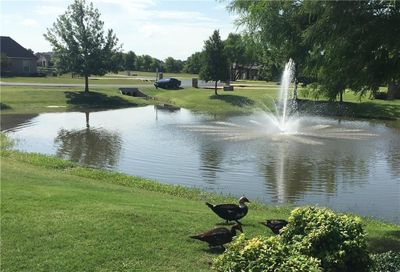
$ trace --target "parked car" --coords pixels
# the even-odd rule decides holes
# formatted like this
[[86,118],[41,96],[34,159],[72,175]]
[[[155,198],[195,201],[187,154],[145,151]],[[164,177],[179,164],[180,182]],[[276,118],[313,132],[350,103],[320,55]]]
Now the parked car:
[[177,89],[180,87],[181,83],[181,81],[177,79],[173,78],[164,78],[166,79],[161,79],[155,82],[154,85],[156,88],[173,89]]

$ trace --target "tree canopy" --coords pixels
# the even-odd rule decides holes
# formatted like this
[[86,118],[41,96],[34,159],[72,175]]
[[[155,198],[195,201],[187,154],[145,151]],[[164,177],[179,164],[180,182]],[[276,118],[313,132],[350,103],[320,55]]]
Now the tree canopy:
[[204,57],[204,53],[202,52],[196,52],[187,58],[187,59],[184,65],[183,70],[184,72],[189,73],[195,74],[199,74],[202,66],[203,66]]
[[88,81],[89,75],[103,75],[107,72],[116,68],[113,65],[113,59],[121,57],[120,56],[112,57],[119,51],[118,40],[111,29],[104,33],[104,22],[100,20],[100,12],[94,7],[92,3],[88,4],[85,0],[76,0],[69,6],[64,14],[58,17],[56,21],[44,36],[51,44],[56,55],[56,64],[58,69],[62,72],[72,72],[85,77],[85,92],[89,92]]
[[393,39],[400,36],[400,6],[398,1],[327,1],[323,2],[313,1],[259,1],[231,0],[229,6],[230,10],[240,15],[238,23],[244,25],[260,45],[262,56],[265,64],[272,66],[277,65],[282,66],[290,57],[296,61],[296,78],[304,82],[314,81],[315,91],[326,96],[331,100],[342,99],[343,92],[348,88],[362,95],[369,91],[376,92],[381,85],[400,86],[400,39]]
[[204,49],[204,63],[199,75],[201,79],[208,81],[215,81],[215,95],[218,95],[217,90],[217,81],[225,81],[229,79],[229,75],[228,60],[225,53],[224,49],[224,45],[220,37],[219,31],[215,30],[210,38],[205,42]]

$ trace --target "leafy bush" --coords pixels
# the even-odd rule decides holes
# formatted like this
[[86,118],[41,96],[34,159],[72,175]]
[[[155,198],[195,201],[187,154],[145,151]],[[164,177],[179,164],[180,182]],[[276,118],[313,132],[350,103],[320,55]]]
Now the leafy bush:
[[14,145],[15,144],[13,140],[8,137],[5,133],[1,132],[0,133],[0,150],[2,150],[2,151],[11,149]]
[[372,262],[372,266],[370,270],[370,272],[396,272],[400,271],[400,252],[394,252],[390,251],[384,253],[371,255]]
[[313,207],[302,207],[292,211],[289,219],[289,223],[281,232],[281,236],[284,242],[289,244],[293,244],[299,249],[302,254],[319,259],[325,271],[367,271],[370,261],[368,253],[364,230],[363,230],[360,218],[347,215],[343,215],[337,214],[330,210]]
[[217,271],[246,271],[285,272],[289,271],[298,272],[306,272],[321,271],[320,266],[320,262],[316,258],[310,257],[300,254],[297,248],[284,244],[279,236],[271,237],[256,237],[250,240],[246,240],[244,234],[241,234],[228,248],[226,252],[214,260],[213,268]]

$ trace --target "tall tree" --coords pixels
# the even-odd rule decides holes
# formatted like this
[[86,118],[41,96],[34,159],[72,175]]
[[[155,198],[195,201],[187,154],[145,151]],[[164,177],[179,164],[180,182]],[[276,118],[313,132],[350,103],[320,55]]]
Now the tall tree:
[[203,66],[203,59],[204,53],[202,52],[194,52],[186,61],[183,70],[184,72],[194,74],[199,74],[202,66]]
[[248,71],[259,61],[257,49],[257,45],[254,40],[251,36],[247,34],[243,35],[234,33],[230,33],[227,38],[224,42],[224,48],[230,67],[230,79],[234,81],[239,77],[239,67]]
[[171,57],[169,57],[165,59],[164,64],[165,72],[170,72],[174,73],[181,72],[181,71],[183,67],[183,63],[181,60],[177,60]]
[[47,29],[47,33],[43,35],[51,44],[57,57],[57,67],[63,72],[72,72],[80,75],[85,78],[85,92],[89,92],[88,79],[89,75],[103,75],[112,69],[111,60],[113,55],[119,51],[118,40],[110,28],[105,35],[103,28],[105,23],[100,20],[100,14],[98,10],[94,8],[92,3],[88,4],[85,0],[76,0],[69,6],[64,14],[58,17],[52,28]]
[[227,56],[230,68],[230,80],[231,80],[235,81],[237,78],[239,76],[232,71],[238,70],[236,68],[240,65],[244,65],[245,61],[245,45],[240,34],[230,33],[227,38],[224,42],[224,47],[226,55]]
[[136,66],[137,62],[137,58],[136,54],[132,51],[130,51],[126,53],[125,58],[125,65],[124,65],[126,70],[131,71],[135,70],[137,68]]
[[358,93],[363,94],[368,91],[376,91],[381,86],[386,84],[393,90],[397,90],[400,83],[400,40],[392,38],[400,35],[400,28],[396,27],[400,22],[400,5],[398,1],[331,1],[319,2],[307,0],[303,1],[294,0],[290,1],[258,1],[232,0],[229,6],[231,10],[240,13],[239,22],[247,26],[249,31],[258,39],[263,49],[262,53],[265,60],[275,64],[286,61],[292,57],[296,63],[296,78],[316,81],[316,91],[326,96],[331,100],[343,100],[343,92],[349,88]]
[[228,60],[225,54],[224,49],[224,45],[220,37],[219,31],[215,30],[209,40],[205,41],[204,50],[204,65],[199,74],[200,78],[209,81],[215,81],[215,95],[218,95],[217,90],[217,85],[218,81],[225,81],[229,79],[229,69]]

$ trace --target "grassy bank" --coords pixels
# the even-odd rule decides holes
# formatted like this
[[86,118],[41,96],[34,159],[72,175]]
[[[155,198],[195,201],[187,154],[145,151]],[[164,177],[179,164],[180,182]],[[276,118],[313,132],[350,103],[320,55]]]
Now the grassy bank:
[[[14,83],[12,82],[24,83],[59,84],[84,84],[84,78],[80,77],[73,77],[70,75],[61,75],[63,76],[35,77],[2,77],[1,80],[3,82],[9,82]],[[111,75],[109,76],[97,77],[95,76],[89,77],[89,84],[117,84],[121,85],[126,84],[148,84],[152,83],[138,78],[132,77],[116,77]]]
[[[3,271],[130,271],[209,271],[211,259],[216,256],[216,252],[210,251],[205,244],[189,239],[188,236],[213,227],[221,221],[204,205],[204,201],[219,202],[233,200],[227,198],[181,187],[160,184],[152,181],[111,172],[80,167],[73,163],[41,155],[6,151],[2,153],[1,168],[1,242],[2,246],[1,257]],[[390,250],[400,251],[400,226],[384,223],[369,219],[363,219],[371,252],[378,252]],[[273,236],[272,232],[256,222],[269,218],[287,218],[290,212],[289,208],[280,208],[251,203],[249,214],[242,220],[247,237],[261,234]]]
[[[141,91],[154,98],[154,100],[148,100],[120,95],[117,87],[92,87],[89,94],[82,93],[80,88],[31,87],[33,86],[19,87],[1,86],[1,103],[2,113],[33,113],[55,111],[78,110],[85,108],[115,108],[139,106],[157,103],[167,103],[193,110],[221,115],[238,114],[246,114],[257,110],[274,111],[275,107],[274,102],[277,98],[279,86],[273,83],[257,82],[236,82],[234,92],[225,92],[219,89],[219,95],[214,95],[213,89],[203,89],[187,88],[176,90],[157,90],[151,85],[140,87]],[[387,101],[363,99],[359,102],[359,98],[351,93],[346,93],[344,103],[328,102],[322,99],[315,101],[300,97],[299,109],[303,112],[311,114],[382,119],[400,119],[400,100]]]
[[92,88],[92,92],[86,93],[82,92],[82,88],[77,87],[65,88],[48,87],[20,86],[1,86],[1,107],[2,113],[30,113],[53,112],[76,110],[106,109],[141,106],[148,105],[152,101],[134,97],[121,95],[117,88]]

